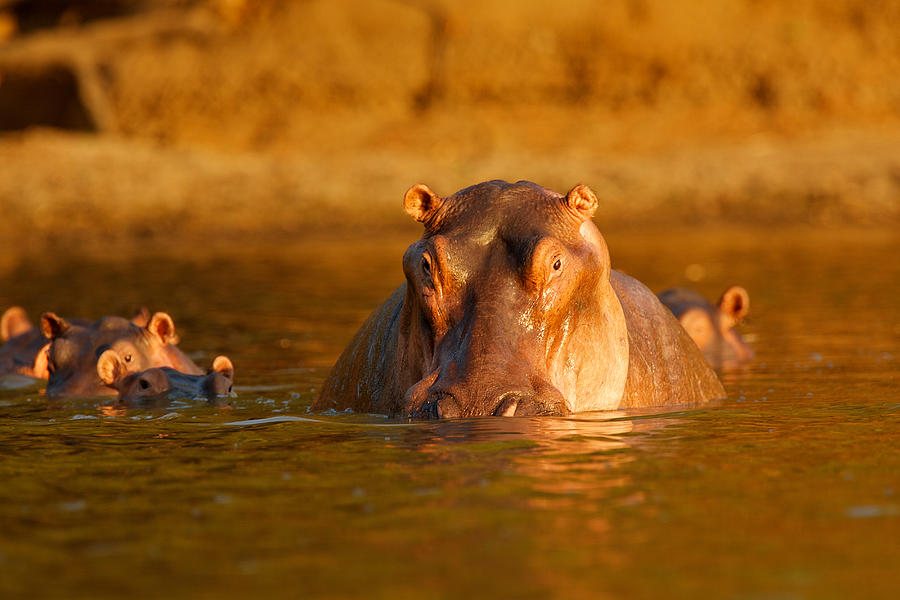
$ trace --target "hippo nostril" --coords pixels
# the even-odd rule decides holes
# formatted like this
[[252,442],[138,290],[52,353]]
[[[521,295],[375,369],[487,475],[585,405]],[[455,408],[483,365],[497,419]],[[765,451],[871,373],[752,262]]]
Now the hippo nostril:
[[513,393],[507,393],[501,397],[501,399],[497,407],[492,414],[495,416],[514,416],[517,410],[520,398],[519,394]]
[[416,418],[432,419],[451,418],[462,416],[462,412],[456,399],[452,394],[445,392],[437,392],[432,394],[428,398],[415,413]]
[[549,397],[551,398],[529,396],[520,398],[515,411],[516,416],[560,416],[568,414],[567,410],[564,403],[561,398]]
[[438,418],[457,418],[462,416],[462,411],[454,395],[446,394],[437,401],[437,412]]
[[150,388],[150,383],[145,379],[140,379],[139,382],[139,386],[142,390],[146,390]]

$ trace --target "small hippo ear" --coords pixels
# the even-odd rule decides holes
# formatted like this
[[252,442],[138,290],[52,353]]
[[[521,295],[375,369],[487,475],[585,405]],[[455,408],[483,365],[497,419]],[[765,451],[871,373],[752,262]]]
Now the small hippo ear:
[[586,185],[580,184],[571,189],[565,197],[566,205],[581,216],[583,220],[588,220],[592,218],[596,210],[599,203],[597,198],[593,191]]
[[227,356],[220,355],[213,360],[212,367],[212,371],[221,373],[229,379],[233,380],[234,372],[234,368],[231,360]]
[[443,203],[443,199],[436,194],[427,186],[423,184],[417,184],[410,188],[406,193],[404,197],[404,208],[407,213],[417,221],[424,222],[434,215]]
[[151,316],[149,309],[145,306],[140,306],[133,315],[130,320],[135,325],[139,327],[146,327],[150,320]]
[[52,340],[64,334],[71,326],[66,320],[52,312],[44,312],[41,317],[41,332],[45,338]]
[[146,326],[146,330],[155,336],[163,345],[170,344],[177,344],[179,340],[176,333],[173,319],[166,312],[158,312],[153,314]]
[[31,329],[34,326],[28,318],[24,309],[18,306],[12,306],[4,312],[0,320],[0,342],[4,342]]
[[33,364],[31,368],[31,373],[25,373],[35,378],[44,379],[49,379],[49,354],[51,343],[47,343],[40,349],[35,357]]
[[719,300],[718,305],[719,310],[729,323],[726,325],[731,326],[736,324],[748,314],[750,301],[748,292],[742,286],[732,286],[724,292]]
[[125,374],[126,370],[124,365],[116,352],[112,350],[105,350],[99,358],[97,364],[97,372],[101,380],[106,386],[112,386]]

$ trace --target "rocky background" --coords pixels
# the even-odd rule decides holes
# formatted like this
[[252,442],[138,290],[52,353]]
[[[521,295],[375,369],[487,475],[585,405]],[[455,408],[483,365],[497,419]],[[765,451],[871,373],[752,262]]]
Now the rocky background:
[[898,226],[900,217],[900,0],[622,0],[561,2],[485,0],[0,0],[0,241],[12,250],[48,243],[87,243],[96,239],[242,238],[303,235],[311,229],[392,227],[408,221],[399,203],[408,186],[422,181],[443,195],[485,179],[529,179],[563,192],[580,182],[592,185],[604,202],[596,218],[601,227],[741,224]]

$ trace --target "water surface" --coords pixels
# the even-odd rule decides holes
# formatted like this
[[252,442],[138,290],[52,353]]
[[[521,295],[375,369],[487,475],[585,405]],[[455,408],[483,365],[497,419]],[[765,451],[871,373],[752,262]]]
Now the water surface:
[[322,237],[285,243],[198,245],[141,252],[63,248],[24,258],[0,273],[0,303],[93,318],[110,313],[129,314],[140,303],[173,315],[185,350],[204,366],[218,353],[234,360],[238,395],[228,410],[187,402],[156,410],[112,410],[93,399],[48,402],[37,385],[0,391],[0,597],[333,597],[800,598],[895,597],[900,585],[900,395],[897,391],[900,355],[900,236],[890,231],[734,231],[606,232],[614,264],[653,288],[687,284],[711,297],[737,282],[751,293],[751,317],[743,328],[758,354],[751,366],[722,374],[729,397],[717,406],[584,414],[566,418],[496,418],[410,423],[369,415],[319,415],[307,410],[328,369],[360,322],[401,280],[400,259],[414,232],[363,239]]

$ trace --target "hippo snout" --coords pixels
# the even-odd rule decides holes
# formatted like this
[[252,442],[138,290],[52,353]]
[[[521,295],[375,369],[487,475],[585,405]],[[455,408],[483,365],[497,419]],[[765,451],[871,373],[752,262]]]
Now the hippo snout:
[[432,392],[418,410],[412,415],[414,418],[427,419],[457,418],[463,416],[463,412],[458,401],[452,393],[446,392]]
[[453,393],[445,391],[432,391],[419,408],[410,416],[420,419],[432,419],[455,418],[478,415],[511,416],[560,416],[569,414],[562,395],[554,389],[548,389],[540,392],[516,390],[503,393],[497,398],[486,401],[487,406],[482,410],[475,405],[468,411],[462,407],[471,404],[465,402],[465,398],[459,398]]
[[149,369],[141,374],[137,379],[134,385],[133,392],[135,397],[151,397],[167,393],[170,386],[168,379],[162,371],[158,369]]
[[541,394],[530,393],[511,392],[503,395],[492,415],[497,416],[560,416],[568,414],[563,397],[557,392],[549,390]]
[[206,388],[208,397],[212,398],[217,397],[229,396],[232,391],[232,379],[219,372],[212,372],[208,377]]

